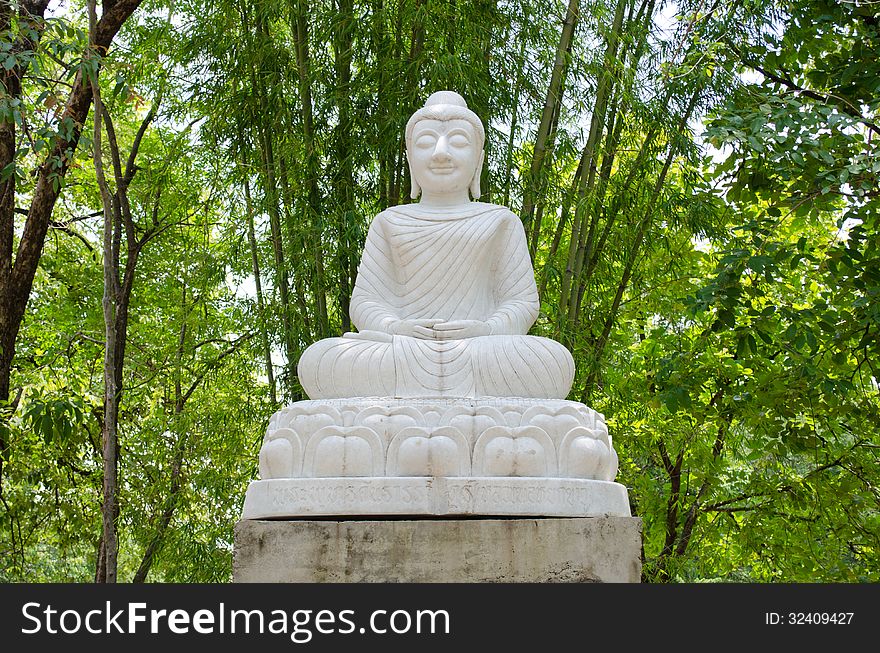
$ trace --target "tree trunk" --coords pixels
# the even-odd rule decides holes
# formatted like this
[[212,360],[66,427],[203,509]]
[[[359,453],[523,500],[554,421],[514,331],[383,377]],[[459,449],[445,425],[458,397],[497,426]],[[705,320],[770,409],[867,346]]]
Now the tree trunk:
[[[93,73],[91,83],[94,105],[94,165],[101,196],[104,217],[103,230],[103,261],[104,291],[102,303],[105,331],[104,363],[103,367],[104,395],[103,399],[104,409],[102,439],[103,479],[102,526],[102,546],[103,570],[99,571],[98,578],[107,583],[116,583],[118,544],[117,537],[118,493],[118,443],[117,430],[119,391],[117,383],[117,308],[120,292],[117,245],[114,238],[116,221],[109,189],[105,176],[102,153],[102,131],[103,111],[97,73]],[[94,54],[94,33],[96,21],[95,0],[89,0],[90,39]]]
[[[102,105],[97,69],[90,76],[90,86],[94,103],[93,159],[104,214],[103,253],[104,291],[102,307],[105,326],[104,379],[104,410],[102,435],[103,487],[102,518],[103,572],[97,575],[103,582],[115,583],[117,579],[118,536],[117,523],[119,514],[118,493],[118,421],[121,398],[130,301],[139,254],[143,245],[151,236],[149,228],[141,240],[137,240],[127,191],[136,171],[135,160],[146,129],[155,116],[157,101],[142,122],[136,135],[124,171],[112,121]],[[107,133],[107,143],[110,150],[116,190],[112,196],[105,175],[102,152],[102,123]],[[95,44],[96,24],[95,0],[89,0],[90,44],[90,56],[95,56],[99,51]],[[124,231],[127,250],[124,271],[121,275],[120,255]]]

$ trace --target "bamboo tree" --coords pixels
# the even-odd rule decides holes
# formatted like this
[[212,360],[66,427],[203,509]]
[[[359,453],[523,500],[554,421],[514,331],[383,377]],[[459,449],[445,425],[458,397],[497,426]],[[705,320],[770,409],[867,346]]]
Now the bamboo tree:
[[319,175],[318,150],[314,130],[309,47],[308,4],[303,0],[296,0],[293,9],[294,48],[297,67],[297,79],[302,119],[302,136],[306,153],[304,171],[308,190],[307,215],[313,234],[311,245],[316,275],[313,290],[317,304],[319,335],[327,338],[330,334],[330,330],[326,297],[327,289],[323,262],[322,219],[321,197],[318,183]]
[[583,151],[577,167],[570,182],[569,187],[563,195],[560,210],[560,217],[555,228],[552,242],[548,251],[547,262],[544,267],[541,277],[539,296],[543,296],[547,286],[551,270],[554,266],[555,259],[560,247],[565,230],[568,224],[571,211],[571,204],[580,185],[587,159],[587,152]]
[[275,278],[278,287],[285,347],[285,355],[287,359],[287,370],[285,375],[288,395],[291,391],[291,384],[294,377],[294,358],[296,349],[293,340],[293,328],[290,316],[290,307],[288,273],[281,224],[274,156],[271,136],[264,130],[262,136],[262,158],[266,192],[265,203],[269,216],[271,237],[275,266]]
[[[633,4],[627,23],[632,28],[628,30],[635,42],[629,41],[625,43],[621,61],[625,63],[630,54],[629,66],[625,66],[625,72],[617,86],[607,118],[608,123],[605,132],[608,135],[602,152],[602,161],[598,176],[598,183],[595,195],[591,202],[591,211],[596,222],[604,215],[605,224],[595,244],[589,246],[590,255],[578,280],[577,298],[575,306],[574,329],[578,327],[581,314],[581,306],[585,290],[603,252],[618,213],[606,210],[606,198],[619,144],[623,135],[625,121],[624,117],[629,112],[636,72],[645,50],[655,5],[655,0],[645,0],[634,19],[632,15]],[[644,142],[650,142],[654,138],[648,137]],[[626,184],[622,191],[626,192]],[[618,200],[619,194],[613,199]]]
[[[265,121],[260,121],[256,128],[263,174],[265,195],[265,206],[270,219],[271,241],[275,267],[275,281],[279,296],[285,355],[287,362],[285,376],[286,394],[290,395],[292,391],[292,383],[295,376],[295,362],[296,348],[293,341],[293,328],[290,313],[290,304],[287,260],[285,254],[280,215],[278,183],[273,138]],[[250,66],[251,82],[259,103],[260,110],[264,115],[269,113],[270,100],[256,68],[256,64],[252,61]],[[266,23],[268,17],[258,11],[256,18],[257,26],[257,34],[262,43],[268,43],[269,35]]]
[[[518,133],[520,115],[519,111],[524,82],[524,77],[520,66],[514,65],[514,73],[516,78],[512,100],[511,109],[510,129],[506,149],[506,163],[502,177],[504,186],[503,205],[510,207],[510,192],[513,173],[515,146]],[[524,62],[525,58],[527,41],[524,26],[529,23],[530,15],[527,6],[523,18],[523,24],[518,33],[520,45],[516,62]]]
[[485,155],[483,159],[481,174],[481,201],[491,202],[494,191],[492,170],[490,163],[496,146],[491,137],[491,128],[494,118],[491,98],[495,93],[492,88],[495,82],[492,75],[491,63],[496,56],[493,52],[493,46],[495,39],[495,31],[499,22],[499,14],[496,0],[475,0],[473,13],[480,26],[476,43],[472,44],[463,38],[465,46],[471,45],[475,49],[476,69],[477,74],[469,102],[472,108],[482,119],[487,131],[487,137],[484,147]]
[[[567,61],[579,14],[579,0],[569,0],[556,52],[555,61],[545,99],[541,118],[536,135],[532,159],[525,185],[521,217],[525,225],[530,226],[532,222],[537,198],[543,192],[542,171],[545,159],[553,146],[550,136],[554,115],[558,115],[562,101],[562,90]],[[529,245],[533,260],[537,246],[534,228],[532,230],[532,238]]]
[[[625,291],[629,285],[635,262],[641,251],[641,246],[647,230],[655,216],[655,208],[664,188],[668,172],[679,151],[680,139],[672,139],[663,166],[655,181],[638,225],[632,242],[629,247],[622,275],[615,292],[611,307],[605,319],[601,333],[592,351],[589,369],[582,400],[587,401],[598,371],[598,364],[603,354]],[[675,134],[685,130],[695,107],[704,90],[699,82],[679,120]]]
[[[310,277],[312,268],[308,259],[303,260],[293,256],[290,261],[294,287],[294,297],[296,301],[298,310],[292,317],[292,326],[295,331],[294,337],[299,337],[297,355],[304,337],[308,343],[314,336],[310,315],[315,311],[307,305],[304,280]],[[293,252],[305,251],[309,247],[310,238],[308,232],[296,219],[295,212],[296,202],[291,188],[290,177],[286,162],[286,157],[279,158],[279,168],[281,187],[282,206],[285,218],[285,226],[284,233],[287,243],[288,251]]]
[[354,127],[351,114],[351,71],[353,42],[353,0],[337,0],[337,18],[333,37],[334,65],[336,74],[335,101],[339,117],[336,130],[336,148],[337,170],[334,180],[334,196],[340,199],[337,221],[337,264],[339,268],[339,280],[338,297],[343,331],[349,331],[351,327],[349,312],[350,299],[354,284],[356,271],[353,260],[356,255],[350,237],[357,218],[354,199],[353,153],[350,142]]
[[408,58],[406,66],[406,86],[404,92],[405,101],[402,107],[403,113],[399,118],[400,134],[396,137],[398,142],[394,165],[394,181],[389,201],[391,205],[399,204],[403,201],[408,201],[410,186],[410,173],[405,161],[405,140],[402,132],[406,122],[406,117],[418,108],[419,84],[423,62],[423,52],[425,47],[426,33],[425,22],[423,17],[426,0],[415,0]]
[[378,206],[380,211],[388,207],[390,156],[391,149],[388,145],[391,140],[393,126],[390,122],[388,105],[391,91],[388,87],[388,74],[392,61],[389,51],[384,0],[373,0],[371,10],[371,24],[370,41],[374,59],[373,69],[376,79],[377,91],[375,119],[377,124],[377,138],[375,147],[377,156],[378,174]]
[[265,359],[265,369],[268,382],[271,401],[273,405],[277,403],[276,389],[274,375],[274,368],[271,357],[271,352],[266,323],[266,309],[263,294],[259,258],[254,226],[253,205],[251,197],[249,180],[244,178],[244,187],[248,228],[248,240],[251,252],[252,267],[255,284],[261,342]]
[[[567,261],[560,296],[560,326],[573,322],[576,303],[572,295],[572,283],[579,278],[588,243],[591,243],[597,222],[594,215],[588,227],[585,223],[588,195],[593,189],[597,167],[596,163],[608,99],[612,90],[612,83],[617,65],[617,53],[624,13],[628,0],[618,0],[612,24],[608,33],[602,73],[598,86],[588,136],[584,146],[585,161],[578,189]],[[559,329],[563,334],[566,329]]]

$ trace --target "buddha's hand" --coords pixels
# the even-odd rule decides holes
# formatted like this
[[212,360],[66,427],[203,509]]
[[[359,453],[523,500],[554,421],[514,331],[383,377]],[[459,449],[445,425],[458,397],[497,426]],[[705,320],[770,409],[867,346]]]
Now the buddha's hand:
[[364,340],[376,342],[392,342],[392,337],[390,334],[373,330],[364,330],[357,332],[347,332],[343,334],[342,338],[357,340]]
[[433,338],[439,340],[451,340],[472,338],[490,335],[490,328],[489,324],[483,321],[475,320],[456,320],[452,321],[440,322],[433,325]]
[[398,320],[391,323],[388,327],[389,333],[396,335],[406,336],[423,339],[435,339],[432,329],[433,325],[438,321],[435,319],[416,319],[414,320]]

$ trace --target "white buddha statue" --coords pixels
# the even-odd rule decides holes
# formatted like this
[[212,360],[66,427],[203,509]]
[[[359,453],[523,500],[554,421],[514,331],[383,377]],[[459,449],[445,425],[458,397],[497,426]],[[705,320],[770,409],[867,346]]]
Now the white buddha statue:
[[613,481],[619,463],[603,415],[580,403],[565,400],[575,372],[572,356],[559,342],[527,335],[540,307],[522,221],[505,207],[478,202],[485,135],[483,125],[456,92],[437,92],[411,117],[405,132],[415,203],[392,207],[377,215],[370,226],[351,302],[351,318],[358,331],[314,343],[299,360],[300,381],[311,400],[294,402],[271,416],[260,453],[260,480],[250,483],[242,510],[245,520],[319,516],[412,515],[629,516],[627,488]]
[[410,119],[405,131],[414,203],[392,207],[376,216],[370,227],[351,300],[351,319],[359,332],[316,342],[303,353],[298,367],[301,384],[311,400],[356,397],[513,397],[565,399],[574,378],[574,364],[570,352],[555,340],[526,335],[539,313],[539,300],[521,220],[506,207],[473,201],[479,198],[485,132],[482,123],[456,92],[442,91],[434,94]]

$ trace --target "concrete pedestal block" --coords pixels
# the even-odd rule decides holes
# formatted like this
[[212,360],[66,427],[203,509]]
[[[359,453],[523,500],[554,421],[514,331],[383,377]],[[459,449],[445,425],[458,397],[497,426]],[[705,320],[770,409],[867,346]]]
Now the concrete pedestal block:
[[641,519],[633,517],[591,517],[587,518],[447,519],[407,519],[348,521],[322,520],[241,520],[235,527],[234,582],[640,582]]

